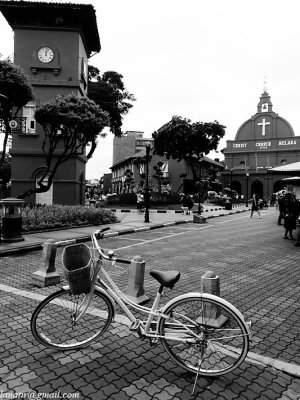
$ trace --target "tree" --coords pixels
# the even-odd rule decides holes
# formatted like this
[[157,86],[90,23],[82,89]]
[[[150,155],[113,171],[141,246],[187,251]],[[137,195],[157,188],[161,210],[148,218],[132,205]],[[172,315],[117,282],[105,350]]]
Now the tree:
[[[2,192],[2,194],[6,192],[9,183],[11,178],[11,157],[9,154],[5,154],[4,161],[1,166],[0,169],[0,195]],[[0,154],[1,156],[3,155],[1,154]]]
[[72,158],[85,154],[86,145],[91,147],[86,157],[89,159],[95,151],[97,143],[97,139],[104,127],[109,125],[109,119],[108,114],[101,109],[95,102],[87,98],[82,97],[78,97],[73,94],[67,95],[59,95],[38,107],[35,113],[35,119],[43,128],[45,134],[43,139],[42,148],[45,158],[45,166],[43,173],[37,181],[38,187],[29,189],[18,197],[23,198],[35,193],[41,193],[49,190],[53,181],[54,176],[61,164]]
[[21,108],[34,99],[32,88],[27,77],[21,68],[7,61],[0,61],[0,121],[1,131],[4,135],[0,160],[0,168],[4,164],[6,155],[8,150],[8,144],[11,137],[11,129],[9,125],[9,122],[16,117]]
[[[154,143],[154,153],[159,155],[164,156],[168,159],[171,157],[180,161],[183,159],[188,159],[192,170],[194,182],[199,179],[197,171],[199,171],[199,165],[204,155],[208,154],[212,150],[216,150],[220,139],[225,135],[225,126],[221,125],[216,121],[212,122],[201,122],[191,123],[191,120],[183,118],[179,116],[173,116],[171,120],[153,133]],[[198,162],[194,163],[195,157]]]
[[126,115],[133,106],[131,103],[135,100],[134,96],[127,91],[124,85],[122,75],[113,71],[108,71],[100,75],[100,71],[96,67],[90,66],[89,68],[88,97],[93,100],[105,111],[109,114],[110,120],[110,128],[112,133],[116,136],[122,136],[122,120],[124,115]]

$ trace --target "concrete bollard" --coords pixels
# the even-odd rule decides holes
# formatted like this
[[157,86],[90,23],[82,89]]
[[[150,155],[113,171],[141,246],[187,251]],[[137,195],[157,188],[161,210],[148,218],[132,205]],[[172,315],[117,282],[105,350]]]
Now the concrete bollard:
[[[201,278],[201,291],[204,293],[208,293],[220,297],[220,278],[212,271],[207,271]],[[205,318],[207,318],[207,323],[215,327],[219,327],[223,325],[226,321],[228,317],[221,315],[220,308],[214,304],[210,304],[205,307],[204,314]]]
[[196,223],[202,224],[206,223],[206,218],[204,216],[197,214],[193,214],[193,222]]
[[207,271],[201,278],[201,291],[205,293],[209,293],[218,296],[220,296],[220,278],[212,271]]
[[39,271],[38,270],[32,274],[32,285],[40,287],[45,287],[53,285],[60,283],[61,279],[60,275],[56,272],[55,263],[57,244],[51,239],[44,242],[43,249],[42,260]]
[[144,286],[145,262],[140,256],[135,256],[131,261],[128,272],[128,283],[126,291],[126,295],[129,299],[138,304],[142,304],[148,302],[149,298],[145,295]]

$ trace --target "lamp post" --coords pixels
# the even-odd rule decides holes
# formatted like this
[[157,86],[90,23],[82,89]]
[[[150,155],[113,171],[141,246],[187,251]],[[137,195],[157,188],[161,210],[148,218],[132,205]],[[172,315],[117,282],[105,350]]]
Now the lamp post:
[[231,203],[233,202],[232,187],[232,180],[233,172],[233,168],[231,168],[230,173],[230,191]]
[[201,215],[201,190],[202,186],[201,177],[201,168],[202,156],[201,154],[199,161],[199,174],[198,191],[198,214]]
[[246,207],[248,207],[248,181],[249,175],[248,171],[246,171]]
[[144,198],[145,202],[145,217],[144,222],[148,223],[150,222],[149,219],[149,158],[151,145],[150,142],[147,142],[146,145],[146,168],[145,172],[146,176],[145,189],[145,194]]

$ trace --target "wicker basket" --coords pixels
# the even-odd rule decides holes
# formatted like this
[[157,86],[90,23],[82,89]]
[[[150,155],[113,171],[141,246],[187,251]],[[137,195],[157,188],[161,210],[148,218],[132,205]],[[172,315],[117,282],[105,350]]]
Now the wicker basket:
[[65,247],[63,251],[62,258],[63,268],[65,276],[69,283],[70,289],[73,294],[88,293],[91,288],[91,277],[92,255],[89,247],[84,244],[76,244]]

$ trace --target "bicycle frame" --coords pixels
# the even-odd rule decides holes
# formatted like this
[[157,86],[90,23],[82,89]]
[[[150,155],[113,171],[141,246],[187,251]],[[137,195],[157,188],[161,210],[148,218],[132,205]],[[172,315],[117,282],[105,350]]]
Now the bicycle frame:
[[[101,264],[99,272],[102,272],[109,284],[109,285],[98,275],[97,283],[101,286],[95,285],[92,291],[88,293],[85,300],[86,304],[81,311],[77,319],[78,320],[84,313],[88,307],[93,293],[93,290],[102,292],[105,295],[110,299],[115,309],[114,301],[120,306],[131,323],[130,329],[138,332],[140,336],[147,337],[151,339],[158,339],[166,337],[158,334],[158,325],[160,318],[170,319],[169,315],[165,315],[159,307],[162,295],[158,292],[151,308],[137,304],[130,300],[118,287],[103,266]],[[188,326],[174,319],[173,316],[172,321],[177,324],[176,334],[181,332],[181,336],[168,335],[168,339],[173,339],[178,341],[187,342],[188,339],[183,337],[182,333],[189,333],[189,341],[191,341],[191,336],[198,340],[198,335],[187,327]],[[107,256],[99,245],[96,238],[96,233],[92,235],[92,241],[96,250],[100,254],[97,263],[103,258],[111,262],[112,266],[119,259]],[[148,316],[146,321],[142,321],[136,318],[129,308],[132,308]],[[154,317],[158,318],[155,322],[155,330],[152,329]],[[192,320],[188,320],[192,327],[196,325]],[[182,331],[178,330],[178,325],[182,327]],[[166,304],[164,308],[168,306],[170,302]]]
[[[140,305],[133,302],[121,291],[106,271],[102,267],[101,271],[111,286],[108,285],[98,276],[98,282],[100,286],[95,285],[95,291],[100,290],[100,291],[104,290],[105,294],[107,294],[109,298],[113,299],[121,308],[130,321],[132,330],[137,330],[142,336],[154,339],[159,339],[165,337],[158,334],[157,328],[159,319],[161,318],[170,319],[169,315],[166,315],[158,308],[161,300],[161,293],[157,292],[155,299],[151,308]],[[148,315],[147,320],[145,321],[141,321],[134,316],[129,307]],[[189,332],[189,334],[197,338],[199,337],[191,330],[179,321],[175,321],[173,317],[174,322],[181,325],[183,329],[181,332],[177,330],[178,333]],[[174,339],[174,340],[186,342],[187,340],[182,337],[173,335],[168,337],[168,339]],[[153,320],[157,316],[156,326],[155,330],[152,330]],[[194,326],[194,322],[190,320],[189,322]]]

